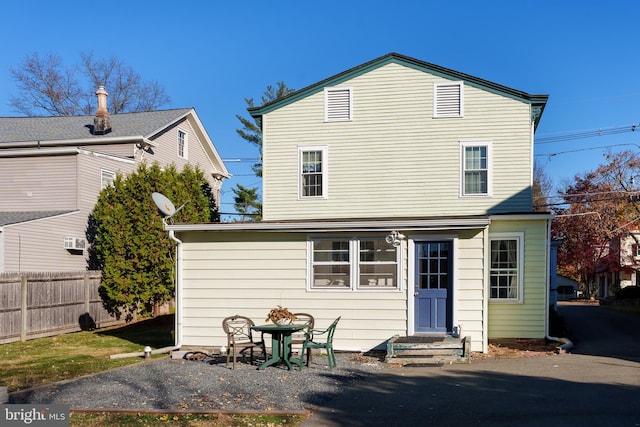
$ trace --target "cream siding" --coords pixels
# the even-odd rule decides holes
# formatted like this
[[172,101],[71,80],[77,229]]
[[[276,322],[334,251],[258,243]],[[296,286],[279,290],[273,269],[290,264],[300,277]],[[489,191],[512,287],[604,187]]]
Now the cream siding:
[[314,315],[318,327],[328,326],[336,317],[342,316],[334,341],[338,349],[359,351],[382,345],[389,338],[396,334],[404,334],[406,330],[406,292],[393,291],[375,292],[354,291],[344,292],[315,292],[306,290],[307,258],[306,250],[307,243],[305,234],[203,233],[190,233],[179,237],[185,240],[183,255],[183,345],[197,347],[219,346],[227,343],[221,327],[223,317],[235,314],[242,314],[253,318],[256,323],[263,323],[268,311],[279,304],[295,312],[308,312]]
[[547,268],[546,261],[549,255],[547,251],[547,230],[546,221],[542,220],[532,221],[500,221],[496,220],[491,223],[490,233],[524,232],[524,294],[522,303],[493,303],[489,300],[489,338],[545,338],[545,313],[547,301]]
[[[280,108],[263,116],[264,160],[264,220],[398,216],[464,215],[531,210],[531,121],[529,105],[470,85],[465,85],[464,118],[433,118],[433,83],[445,81],[439,77],[397,64],[388,64],[343,83],[353,89],[353,121],[324,123],[324,93],[319,92]],[[491,140],[493,149],[492,197],[460,198],[460,141]],[[321,200],[298,200],[298,146],[325,144],[328,148],[328,198]]]
[[0,158],[0,211],[22,211],[68,210],[77,209],[77,195],[75,185],[77,178],[77,154],[67,155],[40,157]]

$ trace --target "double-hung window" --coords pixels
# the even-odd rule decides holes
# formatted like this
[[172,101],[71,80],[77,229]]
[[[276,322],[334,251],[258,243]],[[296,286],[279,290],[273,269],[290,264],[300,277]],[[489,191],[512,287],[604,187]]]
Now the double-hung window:
[[379,238],[318,238],[309,240],[310,289],[321,290],[370,290],[399,289],[398,273],[399,265],[399,248],[386,242],[383,235]]
[[178,136],[177,145],[178,151],[177,153],[179,157],[186,159],[187,157],[187,133],[181,130],[178,130]]
[[491,144],[488,142],[463,142],[461,145],[461,194],[464,196],[483,196],[490,195],[491,189]]
[[300,198],[327,198],[327,146],[321,147],[299,147],[299,192]]
[[105,169],[101,169],[101,189],[105,189],[107,187],[112,184],[116,177],[116,173],[113,171]]
[[494,302],[498,301],[511,302],[522,302],[523,297],[522,293],[523,275],[523,243],[524,235],[521,233],[513,234],[494,234],[490,235],[490,299]]

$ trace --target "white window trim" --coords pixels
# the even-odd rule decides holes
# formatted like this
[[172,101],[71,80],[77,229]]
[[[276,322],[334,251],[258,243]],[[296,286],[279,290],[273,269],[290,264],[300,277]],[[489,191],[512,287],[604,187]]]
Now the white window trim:
[[[100,186],[101,190],[106,188],[107,186],[112,184],[116,177],[116,172],[112,170],[102,168],[101,170],[100,177]],[[111,177],[109,184],[105,186],[105,175],[110,175]]]
[[[379,239],[384,239],[384,236],[376,236],[366,235],[348,238],[343,236],[307,236],[307,281],[306,290],[310,292],[403,292],[402,263],[402,255],[406,249],[406,243],[403,239],[400,246],[396,250],[396,274],[397,286],[393,287],[378,287],[367,286],[361,287],[359,283],[360,265],[360,241],[364,240]],[[350,287],[327,287],[325,288],[313,286],[313,241],[320,240],[349,240],[350,278]]]
[[524,232],[513,232],[509,233],[489,233],[489,246],[492,240],[517,240],[518,260],[518,273],[517,298],[491,298],[491,246],[488,251],[489,257],[487,264],[489,272],[489,281],[487,285],[489,289],[489,303],[494,304],[523,304],[524,300],[523,296],[524,290]]
[[[188,136],[188,132],[183,129],[179,128],[178,127],[176,136],[177,138],[176,142],[177,142],[176,148],[178,157],[187,160],[188,158],[188,141],[189,137]],[[184,142],[183,155],[180,154],[180,148],[179,143],[180,133],[181,131],[184,135]]]
[[[447,81],[445,82],[438,82],[434,83],[433,90],[433,118],[453,118],[464,117],[464,81]],[[459,86],[460,99],[459,100],[459,114],[438,114],[438,88],[441,86]]]
[[[327,122],[353,121],[353,91],[352,87],[343,87],[339,86],[337,87],[324,87],[324,99],[325,103],[324,116],[324,121]],[[329,118],[329,97],[331,92],[335,92],[338,91],[348,91],[349,106],[348,117],[346,118]]]
[[[460,172],[459,179],[460,197],[468,198],[487,197],[492,197],[492,184],[493,164],[492,145],[492,141],[482,140],[476,140],[474,141],[460,141]],[[480,147],[483,146],[487,148],[487,193],[471,194],[465,194],[465,147]]]
[[[298,146],[298,200],[319,200],[328,198],[328,146]],[[322,196],[303,196],[302,187],[303,183],[302,174],[303,153],[309,151],[320,151],[322,154]]]

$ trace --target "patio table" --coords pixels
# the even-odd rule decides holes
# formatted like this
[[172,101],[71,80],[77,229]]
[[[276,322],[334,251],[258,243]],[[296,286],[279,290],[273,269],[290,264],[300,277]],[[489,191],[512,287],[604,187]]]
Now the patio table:
[[307,323],[293,324],[283,325],[273,324],[257,325],[250,328],[255,331],[268,333],[272,336],[271,357],[258,367],[258,371],[270,366],[279,363],[285,363],[290,371],[292,367],[293,362],[302,368],[302,358],[298,359],[291,359],[291,337],[292,333],[299,331],[308,327]]

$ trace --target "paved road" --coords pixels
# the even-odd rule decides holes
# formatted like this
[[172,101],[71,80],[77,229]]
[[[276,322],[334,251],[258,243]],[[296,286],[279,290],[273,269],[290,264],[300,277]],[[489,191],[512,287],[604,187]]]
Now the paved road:
[[364,383],[356,384],[328,403],[326,407],[317,408],[312,417],[304,423],[304,427],[323,426],[525,426],[640,426],[640,316],[616,312],[603,307],[562,304],[559,309],[569,328],[575,345],[571,353],[524,359],[480,360],[467,365],[450,365],[443,367],[419,367],[387,368]]

